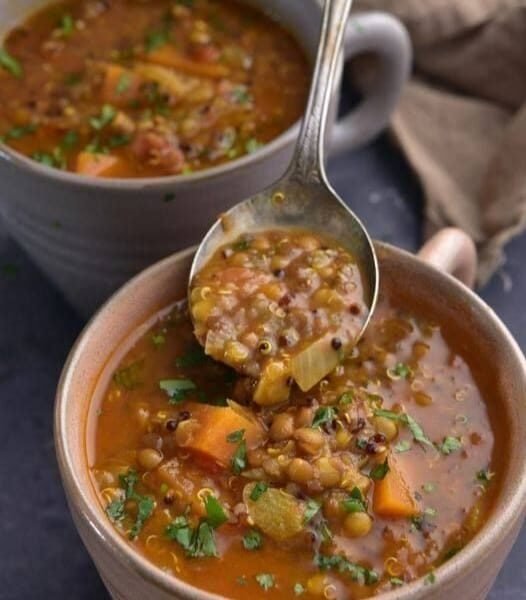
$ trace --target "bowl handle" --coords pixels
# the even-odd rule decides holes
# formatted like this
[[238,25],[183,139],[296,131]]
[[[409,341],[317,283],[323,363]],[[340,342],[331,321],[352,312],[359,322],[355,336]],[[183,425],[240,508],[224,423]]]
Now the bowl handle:
[[454,276],[467,286],[473,288],[475,284],[477,265],[477,256],[475,244],[470,236],[459,228],[444,228],[427,241],[418,253],[419,258],[431,265]]
[[378,56],[380,61],[380,70],[377,82],[366,94],[362,102],[334,124],[329,146],[329,153],[333,156],[367,143],[382,131],[387,125],[410,73],[412,60],[412,49],[408,33],[403,24],[393,16],[383,12],[368,12],[351,16],[347,25],[345,37],[345,62],[362,53],[372,53]]

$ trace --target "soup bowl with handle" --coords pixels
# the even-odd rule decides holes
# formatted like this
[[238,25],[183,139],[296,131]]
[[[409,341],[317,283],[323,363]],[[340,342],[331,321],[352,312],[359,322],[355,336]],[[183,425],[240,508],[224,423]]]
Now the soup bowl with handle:
[[[376,242],[380,271],[381,288],[394,291],[403,303],[434,317],[446,334],[459,341],[464,358],[478,373],[477,382],[488,400],[496,404],[489,413],[500,419],[499,427],[507,432],[500,451],[502,472],[499,491],[488,520],[471,542],[445,564],[437,568],[435,584],[421,579],[378,597],[384,600],[441,600],[445,598],[484,599],[523,524],[526,508],[526,362],[514,339],[492,310],[464,284],[473,284],[476,260],[473,242],[459,230],[447,229],[442,231],[423,247],[418,257],[384,243]],[[166,573],[135,552],[116,530],[107,517],[90,474],[90,460],[87,442],[91,435],[104,372],[118,363],[128,349],[154,323],[155,315],[186,295],[188,274],[195,248],[190,248],[166,258],[138,275],[115,294],[99,311],[87,326],[70,353],[58,387],[55,410],[55,444],[60,470],[70,509],[79,533],[111,595],[117,600],[167,600],[171,598],[206,600],[220,597],[198,589]]]
[[[254,153],[228,163],[188,175],[138,179],[103,179],[76,175],[38,164],[0,143],[0,214],[9,232],[82,315],[87,316],[113,291],[141,269],[176,250],[197,242],[217,215],[237,202],[261,190],[281,176],[290,160],[299,129],[297,124]],[[353,16],[349,22],[345,54],[346,60],[365,51],[379,55],[383,68],[375,88],[368,93],[361,105],[334,125],[331,132],[331,152],[339,153],[367,142],[386,126],[409,71],[411,53],[407,33],[399,22],[387,14],[372,13]],[[247,4],[260,8],[292,33],[312,63],[316,52],[321,19],[320,0],[244,0]],[[38,9],[48,4],[50,0],[0,0],[0,38]],[[335,90],[332,112],[334,122],[339,93]]]

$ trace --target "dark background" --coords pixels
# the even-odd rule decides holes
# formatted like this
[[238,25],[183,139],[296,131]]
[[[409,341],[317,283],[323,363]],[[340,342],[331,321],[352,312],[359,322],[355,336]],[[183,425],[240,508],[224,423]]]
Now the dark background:
[[[7,236],[0,223],[0,599],[6,600],[60,599],[83,600],[107,600],[108,596],[74,528],[67,509],[55,460],[52,431],[52,415],[55,389],[63,363],[83,323],[31,263],[21,249]],[[364,221],[374,237],[414,251],[421,244],[421,196],[418,186],[397,150],[384,137],[368,147],[333,161],[329,169],[330,180],[342,196]],[[526,274],[521,262],[526,253],[526,234],[509,243],[507,264],[480,293],[506,323],[524,350],[526,346],[526,314],[523,308],[526,289]],[[523,563],[526,550],[526,528],[521,534],[490,595],[491,600],[517,600],[526,598],[526,570]]]

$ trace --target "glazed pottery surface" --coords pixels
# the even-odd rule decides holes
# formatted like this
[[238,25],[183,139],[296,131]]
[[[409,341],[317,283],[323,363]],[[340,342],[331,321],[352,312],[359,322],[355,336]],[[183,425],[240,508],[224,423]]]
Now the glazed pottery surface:
[[[481,367],[483,378],[479,385],[492,391],[487,401],[498,402],[498,414],[505,424],[507,433],[506,448],[501,449],[506,458],[501,490],[489,520],[473,540],[457,555],[436,570],[436,582],[430,585],[421,580],[380,596],[382,600],[440,600],[447,599],[480,600],[486,596],[523,523],[526,507],[526,362],[515,341],[490,308],[463,284],[416,257],[386,244],[376,243],[380,267],[381,286],[385,289],[396,287],[397,296],[428,314],[432,314],[445,330],[455,331],[455,337],[462,341],[462,352]],[[71,512],[83,540],[112,596],[120,600],[166,600],[176,598],[204,600],[218,597],[190,586],[161,571],[135,552],[115,530],[104,512],[89,475],[85,440],[96,402],[91,401],[100,391],[100,373],[108,370],[152,320],[154,315],[185,295],[188,274],[194,250],[189,249],[169,257],[146,270],[127,284],[106,303],[84,330],[69,357],[60,381],[55,411],[55,436],[58,461]],[[436,266],[445,267],[467,281],[472,278],[475,255],[473,245],[457,230],[449,230],[441,233],[423,248],[422,257]]]
[[[0,143],[0,215],[10,233],[81,314],[88,316],[107,296],[139,270],[176,250],[197,242],[219,214],[237,202],[259,191],[280,177],[288,166],[299,130],[299,123],[253,154],[227,164],[190,175],[136,180],[96,179],[55,170],[29,160]],[[349,21],[346,39],[346,58],[368,51],[379,55],[383,68],[376,86],[367,95],[362,104],[334,126],[331,132],[332,152],[341,152],[365,143],[385,127],[409,72],[411,53],[407,33],[396,19],[380,12],[353,16]],[[321,17],[319,0],[243,0],[259,7],[293,33],[312,61],[316,53]],[[47,0],[0,0],[0,38],[33,11],[47,4]],[[339,94],[335,91],[331,115],[333,121]]]

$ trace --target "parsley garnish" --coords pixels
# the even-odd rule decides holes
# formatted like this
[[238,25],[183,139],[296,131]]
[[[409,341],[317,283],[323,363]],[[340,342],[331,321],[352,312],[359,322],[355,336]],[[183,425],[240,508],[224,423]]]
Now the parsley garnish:
[[145,42],[145,50],[149,53],[166,44],[169,40],[169,32],[165,29],[150,32],[146,35]]
[[392,379],[407,379],[411,377],[413,373],[411,368],[407,365],[403,363],[399,362],[394,367],[387,369],[387,375]]
[[243,545],[245,549],[250,550],[256,550],[262,547],[263,540],[261,534],[257,531],[251,528],[243,537]]
[[159,383],[159,387],[168,394],[170,404],[177,404],[184,401],[188,395],[196,389],[196,385],[189,379],[171,379],[167,380],[161,380]]
[[244,251],[250,248],[250,241],[247,239],[241,239],[236,242],[232,244],[232,250],[237,251]]
[[350,493],[348,498],[342,501],[342,505],[345,510],[350,513],[362,512],[366,512],[367,508],[365,500],[359,488],[354,487]]
[[406,583],[401,579],[396,577],[391,577],[389,581],[390,581],[391,585],[396,586],[402,586]]
[[15,77],[18,78],[22,77],[23,71],[21,64],[12,56],[8,52],[5,48],[0,48],[0,66],[3,68]]
[[445,455],[448,455],[455,451],[461,449],[462,445],[461,441],[457,438],[450,436],[446,436],[439,447],[440,452]]
[[317,409],[314,415],[312,423],[312,428],[319,427],[324,424],[333,422],[337,415],[337,410],[333,407],[329,406],[328,408],[324,406]]
[[374,416],[378,416],[397,421],[407,426],[410,430],[415,440],[420,443],[427,446],[434,447],[432,443],[426,435],[420,425],[407,413],[396,413],[396,412],[383,409],[378,409],[374,411]]
[[102,130],[104,128],[112,122],[115,117],[117,113],[116,109],[112,106],[108,104],[104,104],[99,115],[90,118],[89,122],[92,128],[98,131]]
[[411,444],[410,442],[406,440],[401,440],[403,441],[398,442],[394,447],[395,452],[399,453],[403,453],[409,451],[411,448]]
[[256,580],[262,588],[266,591],[271,588],[274,587],[275,583],[275,579],[273,575],[271,574],[266,573],[262,573],[255,576]]
[[370,472],[369,477],[374,480],[382,480],[386,476],[389,471],[388,459],[386,458],[384,462],[376,465]]
[[368,569],[358,564],[350,562],[348,559],[340,555],[330,555],[316,554],[314,561],[317,567],[322,570],[335,570],[342,574],[345,573],[349,574],[352,580],[356,581],[362,584],[371,585],[378,581],[378,574],[373,570]]
[[62,36],[66,38],[71,36],[74,31],[74,22],[72,16],[69,14],[64,14],[60,20],[60,32]]
[[0,137],[0,141],[4,142],[11,140],[17,140],[35,132],[37,128],[37,125],[33,123],[29,123],[29,124],[21,126],[15,126],[9,129],[4,135]]
[[131,84],[131,77],[129,73],[123,72],[120,76],[116,86],[116,94],[121,95],[128,90]]
[[70,130],[64,135],[60,143],[61,147],[65,148],[66,149],[70,149],[74,147],[77,143],[78,141],[78,135],[76,131],[72,130]]
[[312,499],[308,499],[305,506],[304,517],[304,523],[307,523],[312,520],[314,516],[318,513],[322,505],[316,501]]
[[139,477],[135,470],[129,469],[126,473],[119,476],[120,485],[124,492],[124,499],[113,500],[107,507],[106,511],[110,519],[115,522],[123,520],[126,515],[125,501],[135,501],[137,508],[137,512],[135,520],[129,534],[131,539],[135,539],[139,534],[146,520],[152,515],[155,505],[155,501],[151,497],[141,495],[135,491],[135,487],[138,481]]
[[111,136],[108,140],[108,144],[109,148],[114,148],[121,147],[130,143],[131,139],[131,136],[126,134],[116,134],[118,135]]
[[247,449],[245,439],[241,440],[232,456],[231,460],[231,464],[232,470],[235,474],[240,474],[244,470],[246,466],[247,456]]
[[186,555],[191,558],[208,557],[217,557],[218,555],[215,543],[213,527],[205,520],[201,521],[196,528],[192,528],[185,516],[178,516],[166,527],[166,534],[170,539],[179,543],[185,551]]
[[204,500],[205,508],[207,515],[207,521],[214,529],[227,522],[228,518],[223,508],[217,499],[213,495],[208,494]]
[[244,436],[245,431],[244,429],[240,429],[232,432],[228,434],[226,438],[229,443],[238,443],[242,441]]
[[296,596],[302,595],[305,591],[305,587],[300,583],[296,583],[293,588],[294,592]]
[[351,391],[347,391],[342,394],[339,398],[338,403],[341,405],[347,405],[351,404],[354,400],[354,396],[352,392]]
[[113,378],[114,383],[128,390],[133,390],[139,387],[142,383],[140,379],[140,374],[144,364],[145,363],[141,360],[132,363],[115,371]]
[[269,486],[268,485],[267,483],[261,481],[256,483],[256,484],[252,490],[250,495],[250,499],[253,501],[257,501],[267,490]]

